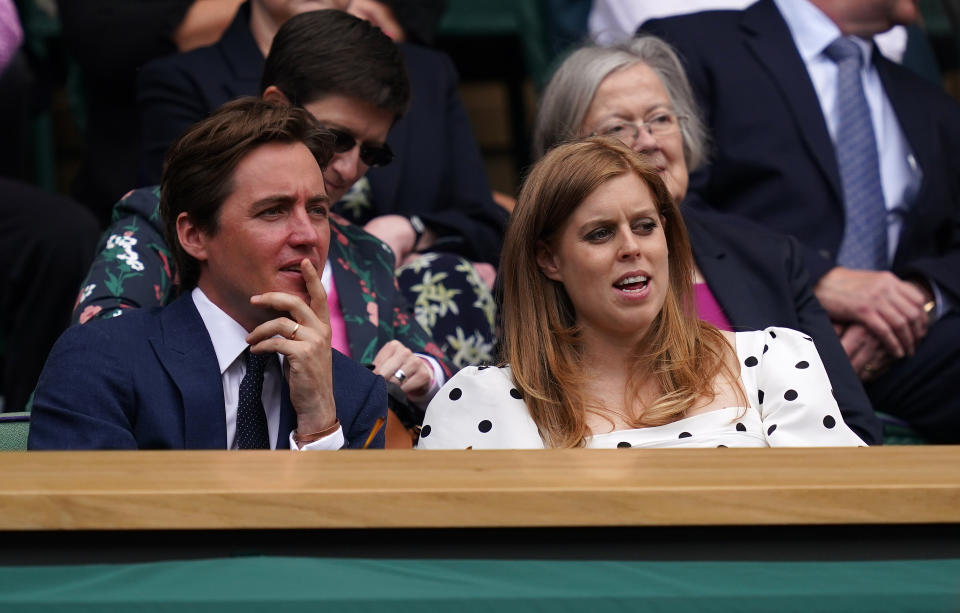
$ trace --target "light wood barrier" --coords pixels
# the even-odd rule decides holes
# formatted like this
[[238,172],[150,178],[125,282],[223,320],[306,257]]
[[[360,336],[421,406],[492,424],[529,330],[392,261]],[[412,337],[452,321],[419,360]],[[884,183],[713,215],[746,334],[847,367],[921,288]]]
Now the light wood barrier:
[[0,452],[0,531],[163,530],[227,529],[290,530],[388,528],[463,528],[795,525],[960,524],[960,447],[919,446],[829,449],[761,449],[482,451],[422,452],[413,451],[271,452]]

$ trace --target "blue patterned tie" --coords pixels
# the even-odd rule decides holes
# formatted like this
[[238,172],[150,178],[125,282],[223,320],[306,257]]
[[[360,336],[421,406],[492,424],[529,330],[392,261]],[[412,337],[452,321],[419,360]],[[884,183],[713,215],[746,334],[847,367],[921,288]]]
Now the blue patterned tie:
[[240,384],[236,426],[236,441],[238,449],[270,449],[269,436],[266,417],[261,397],[262,391],[264,370],[269,360],[275,354],[252,354],[248,347],[244,353],[246,361],[246,372]]
[[863,57],[860,49],[854,41],[840,36],[825,49],[825,54],[838,65],[836,110],[837,130],[835,147],[843,188],[846,217],[844,233],[837,260],[839,264],[848,268],[879,270],[887,268],[887,238],[886,213],[880,177],[878,152],[869,109],[862,85],[860,71]]

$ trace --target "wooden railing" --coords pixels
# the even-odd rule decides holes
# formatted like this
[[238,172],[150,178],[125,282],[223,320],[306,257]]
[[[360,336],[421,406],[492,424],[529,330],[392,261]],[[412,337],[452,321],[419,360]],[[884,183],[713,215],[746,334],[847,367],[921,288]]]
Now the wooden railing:
[[557,527],[572,526],[691,526],[960,523],[960,447],[912,447],[797,449],[470,451],[209,452],[0,452],[0,530],[102,530]]

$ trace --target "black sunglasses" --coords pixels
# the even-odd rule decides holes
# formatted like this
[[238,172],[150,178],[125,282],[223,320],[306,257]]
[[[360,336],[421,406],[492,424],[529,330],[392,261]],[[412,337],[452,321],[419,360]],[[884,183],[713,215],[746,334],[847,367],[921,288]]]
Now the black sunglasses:
[[[395,156],[387,144],[379,145],[372,145],[364,143],[360,143],[359,157],[364,164],[371,167],[377,167],[384,166],[390,163]],[[336,153],[343,153],[351,150],[356,146],[357,142],[353,135],[344,131],[332,128],[326,128],[334,137],[334,149]]]

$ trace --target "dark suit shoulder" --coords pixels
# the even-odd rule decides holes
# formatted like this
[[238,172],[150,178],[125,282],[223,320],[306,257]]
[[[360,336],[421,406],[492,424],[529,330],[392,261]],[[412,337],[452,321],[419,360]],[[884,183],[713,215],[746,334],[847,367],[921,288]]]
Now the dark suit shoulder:
[[398,46],[409,70],[431,69],[430,70],[444,69],[449,71],[453,71],[454,66],[452,61],[446,53],[438,50],[410,43],[400,43]]
[[900,95],[908,95],[914,100],[920,102],[925,109],[936,112],[944,112],[955,118],[960,118],[960,104],[938,84],[932,83],[912,70],[883,56],[875,49],[876,56],[875,63],[884,81],[888,96],[894,98]]
[[659,35],[696,36],[703,39],[704,33],[736,27],[740,23],[743,12],[739,10],[719,9],[650,19],[639,25],[636,34],[651,33]]
[[67,329],[62,338],[70,337],[71,342],[80,342],[80,346],[88,346],[90,351],[98,351],[98,346],[94,343],[108,343],[129,346],[145,340],[150,332],[159,329],[159,315],[163,307],[123,309],[123,316],[98,319],[93,319],[84,324]]
[[697,239],[708,232],[714,240],[719,240],[732,247],[749,243],[751,247],[761,251],[765,247],[781,246],[796,239],[745,219],[707,208],[708,207],[698,195],[691,192],[680,208],[695,250]]
[[185,78],[197,87],[201,89],[200,79],[206,75],[215,74],[224,70],[224,63],[223,54],[217,43],[210,46],[198,48],[184,53],[179,53],[158,58],[147,63],[139,70],[138,81],[140,89],[175,79],[179,80]]
[[333,376],[359,389],[365,389],[376,382],[378,376],[374,374],[367,368],[333,348],[332,351]]

